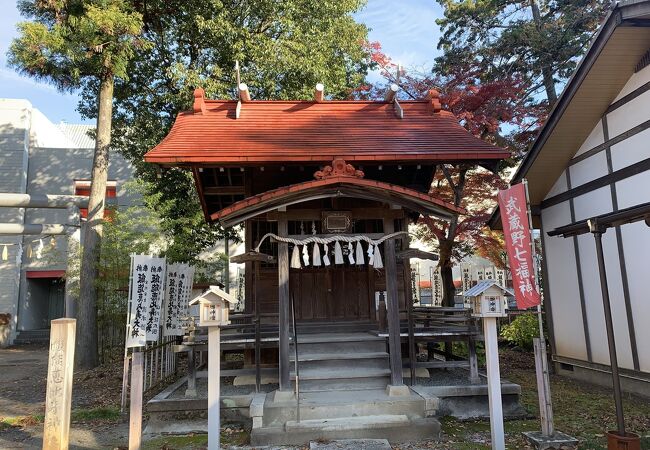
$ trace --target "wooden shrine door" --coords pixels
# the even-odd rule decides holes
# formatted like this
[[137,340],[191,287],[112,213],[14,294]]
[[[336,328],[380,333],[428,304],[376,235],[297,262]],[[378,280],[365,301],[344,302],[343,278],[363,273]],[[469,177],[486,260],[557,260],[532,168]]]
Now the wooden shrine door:
[[296,319],[302,321],[367,321],[374,317],[374,271],[366,266],[353,267],[345,266],[332,266],[325,268],[305,268],[290,271],[290,291],[294,297],[296,312]]

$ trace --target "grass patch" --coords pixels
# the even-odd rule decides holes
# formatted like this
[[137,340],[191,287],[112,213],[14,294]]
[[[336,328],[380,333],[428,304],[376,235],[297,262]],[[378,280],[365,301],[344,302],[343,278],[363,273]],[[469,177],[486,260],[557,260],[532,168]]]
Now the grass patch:
[[[191,434],[179,436],[163,436],[142,443],[142,450],[169,450],[173,449],[184,450],[205,449],[208,443],[208,438],[207,434]],[[221,430],[221,445],[224,446],[228,445],[239,446],[248,444],[250,440],[250,436],[248,431],[240,429],[234,429],[227,427]]]
[[43,422],[45,416],[41,415],[28,415],[26,416],[4,417],[0,417],[0,430],[17,427],[33,426]]
[[[71,411],[71,422],[111,421],[117,421],[121,419],[121,415],[118,408],[93,408],[91,409],[80,409]],[[0,430],[5,430],[11,428],[20,428],[37,425],[44,422],[44,415],[37,414],[33,415],[8,417],[0,417]]]
[[99,408],[85,409],[73,410],[71,413],[71,420],[74,422],[103,421],[118,421],[122,417],[118,408],[108,408]]
[[[605,450],[607,446],[606,431],[616,428],[616,420],[613,396],[610,390],[568,378],[552,375],[551,383],[555,428],[579,439],[579,449],[592,450]],[[500,351],[502,377],[520,385],[522,389],[520,401],[531,416],[539,416],[538,399],[533,357],[532,352],[515,351],[505,348]],[[439,448],[450,449],[458,449],[471,448],[476,449],[489,448],[490,430],[489,420],[463,421],[449,417],[441,419],[443,439]],[[641,448],[650,450],[650,402],[637,396],[624,394],[624,407],[627,429],[641,435]],[[539,431],[541,426],[539,419],[505,420],[506,444],[507,449],[516,449],[531,448],[521,433],[525,431]]]

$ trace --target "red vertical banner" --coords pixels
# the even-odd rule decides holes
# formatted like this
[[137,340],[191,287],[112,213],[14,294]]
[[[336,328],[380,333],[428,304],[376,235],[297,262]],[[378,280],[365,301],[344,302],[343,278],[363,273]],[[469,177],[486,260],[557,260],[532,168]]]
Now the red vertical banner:
[[517,305],[519,309],[524,309],[539,305],[541,301],[535,282],[535,273],[531,249],[531,235],[528,219],[525,186],[520,183],[506,190],[499,191],[498,200],[510,266]]

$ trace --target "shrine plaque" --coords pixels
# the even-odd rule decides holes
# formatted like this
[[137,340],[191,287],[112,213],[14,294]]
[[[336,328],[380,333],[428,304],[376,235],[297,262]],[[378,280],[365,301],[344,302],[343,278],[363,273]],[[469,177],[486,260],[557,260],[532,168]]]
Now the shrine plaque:
[[48,359],[48,366],[46,400],[46,408],[44,424],[43,450],[57,450],[68,449],[69,443],[69,433],[74,359],[76,319],[63,318],[51,321],[50,341]]
[[330,233],[340,233],[347,232],[351,231],[352,222],[351,215],[351,211],[326,211],[322,212],[323,224],[323,228],[325,232]]

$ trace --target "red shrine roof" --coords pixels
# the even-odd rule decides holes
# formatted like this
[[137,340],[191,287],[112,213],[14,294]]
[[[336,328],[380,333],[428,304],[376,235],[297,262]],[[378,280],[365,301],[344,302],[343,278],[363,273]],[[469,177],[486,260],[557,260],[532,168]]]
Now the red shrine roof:
[[205,100],[202,89],[196,89],[193,110],[180,113],[166,138],[144,156],[147,162],[168,165],[211,163],[230,164],[301,161],[330,162],[337,156],[349,162],[390,161],[398,162],[419,161],[498,160],[510,156],[508,152],[484,142],[467,132],[452,113],[441,110],[435,90],[428,100],[399,102],[403,112],[403,118],[399,118],[394,104],[382,101],[247,101],[238,106],[238,101]]

